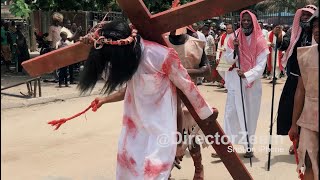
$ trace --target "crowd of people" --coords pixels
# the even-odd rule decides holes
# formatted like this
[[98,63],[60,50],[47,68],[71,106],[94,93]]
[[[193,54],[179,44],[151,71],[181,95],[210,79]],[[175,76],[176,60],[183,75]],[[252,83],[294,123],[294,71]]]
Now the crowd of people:
[[[315,140],[318,136],[318,123],[312,122],[314,118],[318,119],[318,111],[316,110],[313,118],[305,114],[311,114],[303,107],[303,103],[306,97],[307,90],[314,92],[319,87],[314,87],[310,90],[311,85],[300,83],[303,76],[300,71],[297,54],[299,47],[311,46],[317,43],[319,39],[317,23],[313,23],[318,16],[316,13],[317,7],[310,5],[300,9],[296,12],[292,26],[287,25],[275,24],[269,25],[255,19],[255,15],[248,12],[251,16],[253,28],[260,26],[260,29],[253,29],[251,34],[246,36],[246,38],[253,36],[257,38],[257,34],[262,34],[265,40],[261,40],[260,44],[265,43],[260,53],[253,56],[256,60],[246,72],[237,72],[234,67],[240,67],[235,62],[235,58],[230,48],[233,49],[228,42],[230,37],[234,38],[232,24],[221,24],[219,31],[211,27],[211,29],[206,26],[202,27],[202,32],[206,38],[206,49],[210,48],[208,60],[211,61],[212,77],[213,82],[217,81],[219,87],[225,87],[228,94],[225,110],[224,125],[224,129],[228,135],[234,135],[239,137],[239,132],[245,131],[243,122],[244,112],[237,107],[241,107],[240,88],[237,77],[238,76],[246,79],[246,83],[254,82],[251,88],[243,87],[244,91],[245,112],[247,116],[248,134],[254,136],[258,118],[262,92],[260,81],[261,78],[266,78],[276,85],[277,79],[287,76],[286,82],[280,98],[277,119],[277,135],[288,135],[295,138],[299,141],[300,128],[305,128],[303,136],[304,146],[300,147],[295,147],[292,145],[289,149],[289,154],[294,154],[294,148],[298,148],[302,162],[299,167],[307,167],[306,174],[307,178],[313,177],[317,178],[318,174],[313,169],[318,167],[317,154],[313,154],[319,150]],[[254,41],[251,40],[249,48],[245,49],[246,44],[246,40],[241,39],[242,32],[237,31],[238,39],[242,45],[240,52],[242,59],[247,57],[254,48],[258,48],[259,44],[253,45]],[[240,13],[240,28],[245,29],[243,20],[244,15]],[[244,157],[252,157],[254,153],[248,150]],[[305,142],[307,137],[313,138],[314,141],[307,143]],[[305,77],[310,77],[311,72],[305,72]],[[315,83],[308,80],[303,78],[308,83]],[[215,58],[211,58],[213,51],[214,53]],[[312,23],[310,17],[314,14]],[[218,157],[213,152],[212,157]],[[308,55],[304,55],[310,58],[315,58]],[[269,52],[262,55],[265,50]],[[302,165],[305,161],[308,165]],[[236,139],[233,143],[238,144]],[[307,116],[311,120],[306,120]],[[314,74],[315,78],[319,75]],[[234,63],[233,67],[229,67]]]
[[[197,23],[192,26],[197,32],[201,36],[205,36],[206,46],[205,46],[208,59],[210,62],[212,70],[212,78],[208,79],[199,78],[197,83],[201,84],[204,82],[208,82],[217,83],[217,86],[221,88],[225,88],[225,84],[224,75],[228,68],[226,65],[223,55],[224,53],[226,44],[225,43],[233,32],[233,29],[239,28],[238,23],[226,23],[222,22],[219,26],[207,24],[201,25],[197,24],[204,24],[201,22]],[[281,31],[283,37],[292,26],[285,24],[279,24],[275,23],[273,24],[263,23],[262,21],[258,21],[263,34],[267,42],[269,49],[271,53],[267,56],[267,62],[262,78],[269,80],[271,80],[270,83],[273,83],[273,66],[275,58],[277,58],[275,73],[275,82],[276,80],[286,76],[286,69],[282,66],[280,62],[285,52],[284,50],[277,49],[277,56],[275,56],[275,52],[276,36],[274,35],[275,31]],[[227,89],[224,90],[227,92]]]
[[19,23],[17,25],[15,21],[6,21],[2,19],[1,20],[1,59],[4,64],[5,64],[6,68],[6,72],[15,72],[10,69],[11,64],[15,64],[16,69],[16,73],[22,74],[23,73],[23,69],[21,65],[23,61],[30,59],[29,49],[28,46],[26,38],[23,33],[23,24]]
[[[28,44],[26,38],[23,33],[23,25],[19,23],[17,25],[15,21],[6,21],[1,18],[1,61],[5,64],[6,68],[6,72],[15,73],[19,74],[24,75],[26,74],[23,69],[21,65],[23,61],[30,59],[30,56]],[[52,14],[52,22],[47,33],[46,32],[47,36],[40,32],[36,33],[36,38],[41,38],[41,45],[43,45],[42,43],[47,43],[48,47],[43,51],[40,50],[40,54],[49,52],[53,50],[61,48],[79,41],[82,31],[82,27],[77,25],[76,23],[64,18],[62,14],[57,12]],[[75,65],[70,65],[70,66],[62,68],[58,70],[58,78],[59,86],[57,87],[62,87],[63,83],[66,87],[70,84],[76,84],[74,76]],[[12,65],[15,64],[15,71],[12,70]],[[67,37],[65,39],[64,37],[66,33]],[[39,41],[37,45],[40,45]]]
[[[64,17],[61,13],[55,12],[52,16],[52,24],[49,28],[47,40],[48,40],[50,45],[51,49],[57,49],[65,47],[79,41],[82,31],[82,27],[80,26],[78,27],[76,23],[72,22]],[[75,84],[74,71],[75,64],[72,64],[67,67],[63,67],[59,69],[58,82],[59,86],[57,87],[61,88],[63,83],[67,88],[70,84]],[[68,79],[68,75],[69,73],[69,77]]]

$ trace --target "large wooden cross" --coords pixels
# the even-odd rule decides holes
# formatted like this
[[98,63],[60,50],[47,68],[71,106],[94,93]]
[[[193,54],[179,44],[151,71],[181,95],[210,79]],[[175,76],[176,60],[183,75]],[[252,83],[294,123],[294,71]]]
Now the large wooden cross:
[[[243,8],[254,4],[263,0],[196,0],[192,2],[163,12],[153,15],[147,9],[142,0],[117,0],[120,6],[132,23],[138,30],[139,34],[144,38],[168,46],[164,38],[163,34],[187,25],[206,19]],[[33,77],[54,71],[54,70],[68,65],[86,60],[88,56],[91,47],[80,43],[75,43],[75,44],[46,54],[27,61],[22,64],[26,71]],[[233,146],[230,144],[217,144],[213,143],[212,145],[231,175],[236,180],[249,180],[253,179],[237,154],[233,152],[229,153],[228,148]],[[179,89],[178,94],[205,135],[214,135],[217,133],[222,137],[224,133],[217,121],[215,119],[208,125],[203,123],[187,98]],[[225,142],[220,140],[220,142]]]

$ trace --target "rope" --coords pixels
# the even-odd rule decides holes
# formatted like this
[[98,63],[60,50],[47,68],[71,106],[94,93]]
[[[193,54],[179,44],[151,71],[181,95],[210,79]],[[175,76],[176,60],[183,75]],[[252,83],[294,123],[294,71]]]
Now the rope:
[[50,124],[51,126],[55,126],[57,127],[53,130],[58,130],[62,124],[66,123],[66,122],[75,118],[83,114],[88,111],[88,110],[92,108],[92,111],[95,112],[97,111],[97,107],[98,101],[96,100],[92,102],[86,109],[81,112],[78,113],[71,117],[67,118],[63,118],[59,120],[53,120],[47,123]]

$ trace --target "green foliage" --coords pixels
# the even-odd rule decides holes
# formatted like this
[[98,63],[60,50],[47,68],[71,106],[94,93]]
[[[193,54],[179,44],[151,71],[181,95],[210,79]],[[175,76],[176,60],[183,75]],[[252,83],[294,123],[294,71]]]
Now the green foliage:
[[[35,10],[52,11],[59,11],[63,10],[68,11],[76,11],[80,10],[87,11],[106,11],[110,10],[115,11],[121,11],[118,5],[116,0],[35,0],[37,1],[29,0],[13,0],[14,3],[11,5],[10,9],[13,14],[17,16],[24,17],[28,17],[31,10]],[[167,10],[171,8],[172,0],[144,0],[145,5],[146,5],[151,13],[156,13]],[[180,0],[181,4],[185,4],[194,0]]]
[[80,10],[89,11],[108,11],[110,7],[111,9],[116,11],[120,11],[120,9],[116,2],[116,0],[39,0],[35,1],[29,0],[15,0],[12,2],[15,2],[11,5],[12,11],[13,11],[15,15],[28,12],[28,13],[32,10],[54,11],[59,11],[63,10],[68,11],[76,11]]
[[290,12],[294,13],[297,9],[304,7],[305,5],[312,4],[318,5],[319,1],[320,0],[266,0],[257,4],[255,7],[256,10],[265,11],[283,11],[286,9]]
[[30,3],[28,4],[32,7],[31,9],[35,10],[54,11],[59,11],[63,10],[68,11],[76,11],[80,10],[89,11],[102,11],[107,10],[108,6],[108,4],[113,1],[111,0],[38,0],[34,3]]
[[9,6],[11,7],[10,8],[9,11],[14,15],[17,17],[20,17],[25,18],[29,17],[29,15],[31,11],[29,7],[25,2],[24,0],[13,0],[13,4]]
[[[172,4],[172,0],[144,0],[144,2],[146,6],[152,14],[153,14],[167,10],[171,8]],[[191,2],[194,0],[180,0],[181,5],[182,4],[185,4],[189,2]]]

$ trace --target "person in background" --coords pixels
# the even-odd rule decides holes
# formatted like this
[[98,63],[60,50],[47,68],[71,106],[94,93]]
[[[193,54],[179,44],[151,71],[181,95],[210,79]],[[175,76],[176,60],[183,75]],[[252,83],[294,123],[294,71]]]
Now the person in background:
[[221,41],[222,37],[226,37],[226,28],[227,28],[225,24],[221,24],[220,26],[220,30],[218,31],[219,35],[215,41],[216,43],[217,41],[216,46],[217,47],[216,50],[217,50],[216,53],[215,57],[217,66],[216,70],[217,72],[214,73],[216,73],[218,72],[217,76],[218,76],[218,87],[221,88],[225,88],[224,83],[225,85],[224,77],[223,79],[224,73],[224,71],[218,71],[219,64],[220,62],[219,58],[220,59],[222,54],[221,49],[222,48]]
[[213,36],[209,34],[210,30],[209,26],[205,25],[204,27],[203,25],[202,31],[206,38],[205,53],[210,64],[211,68],[212,76],[213,80],[213,84],[218,78],[218,74],[219,75],[217,71],[216,70],[216,65],[217,67],[215,60],[216,49],[215,44],[214,38]]
[[[275,33],[278,36],[277,41],[278,50],[286,51],[282,60],[282,65],[287,68],[287,76],[288,76],[281,95],[278,108],[277,125],[277,135],[288,135],[289,130],[292,124],[292,119],[294,102],[294,98],[298,82],[298,78],[300,75],[300,70],[299,65],[297,59],[297,48],[304,46],[310,46],[312,41],[312,31],[309,25],[308,21],[315,11],[316,11],[317,7],[313,5],[308,5],[303,8],[297,10],[295,14],[293,24],[291,29],[283,36],[280,30]],[[292,145],[289,150],[289,154],[294,154],[294,148]]]
[[[248,134],[250,140],[255,135],[260,109],[262,93],[261,77],[264,70],[269,52],[267,44],[257,20],[256,16],[251,12],[247,10],[241,12],[240,16],[241,28],[237,29],[235,34],[239,34],[237,40],[234,35],[229,38],[228,43],[226,47],[225,58],[229,65],[232,66],[226,74],[227,98],[225,109],[224,128],[225,133],[230,137],[236,137],[231,140],[233,144],[239,144],[243,145],[246,151],[244,155],[245,158],[249,158],[253,156],[252,145],[254,144],[250,144],[250,149],[246,141],[242,141],[243,134],[249,133]],[[241,94],[244,98],[244,102],[247,126],[247,132],[245,128]],[[239,49],[239,56],[234,54],[235,49]],[[240,77],[243,81],[240,87]],[[238,57],[240,57],[240,62],[238,61]],[[239,70],[239,62],[241,66]]]
[[[206,39],[203,33],[198,31],[193,28],[193,27],[198,28],[198,26],[195,22],[194,24],[187,27],[187,33],[188,35],[196,38],[204,42],[205,44],[206,40]],[[197,79],[196,84],[198,85],[202,85],[202,83],[204,79],[204,77],[197,77]]]
[[63,27],[61,28],[61,32],[65,32],[67,33],[67,37],[70,42],[74,42],[74,40],[70,38],[73,38],[74,35],[71,31],[72,25],[70,20],[68,19],[64,19],[63,22]]
[[269,24],[267,27],[267,31],[269,32],[273,30],[273,24]]
[[206,38],[204,34],[201,32],[202,28],[202,26],[197,24],[198,23],[193,23],[195,24],[192,24],[193,29],[195,30],[197,34],[199,39],[205,42],[206,42]]
[[56,47],[57,42],[59,42],[61,38],[60,35],[62,27],[63,17],[64,16],[60,13],[56,12],[52,14],[52,24],[49,28],[47,40],[49,41],[52,49],[55,49]]
[[1,55],[4,60],[4,62],[6,66],[6,71],[9,72],[13,72],[10,70],[11,58],[11,52],[10,45],[11,39],[10,34],[8,30],[9,26],[9,24],[2,19],[1,20]]
[[[268,30],[265,29],[262,22],[260,20],[259,24],[262,31],[262,35],[263,34],[265,39],[266,39],[267,42],[268,40]],[[269,76],[270,72],[269,70],[268,72],[267,64],[266,66],[263,73],[263,78],[267,78]]]
[[[304,180],[319,180],[319,107],[319,45],[318,47],[319,39],[319,11],[318,9],[309,20],[315,42],[316,43],[310,46],[302,47],[297,48],[297,58],[301,72],[301,76],[298,77],[298,83],[294,99],[294,108],[291,127],[289,131],[289,136],[291,140],[299,140],[299,146],[298,150],[299,162],[297,170],[300,170],[303,166],[302,173],[304,170]],[[298,127],[300,127],[300,137]]]
[[[11,58],[11,62],[17,64],[18,64],[17,46],[16,39],[17,41],[17,35],[16,30],[17,32],[16,25],[15,21],[11,21],[11,22],[8,29],[10,36],[11,41],[10,42]],[[17,72],[17,69],[16,70]]]
[[[72,34],[75,34],[76,33],[78,28],[76,23],[72,23],[72,25],[70,29]],[[78,37],[75,41],[75,42],[79,41],[79,39]]]
[[286,34],[290,28],[291,27],[287,24],[284,24],[283,26],[283,30]]
[[[192,81],[196,84],[198,77],[203,77],[210,73],[210,69],[204,50],[206,42],[202,41],[195,37],[198,34],[192,28],[188,27],[184,27],[171,32],[168,38],[172,48],[175,49],[178,54],[178,56],[181,60],[182,65],[187,71],[190,76]],[[195,168],[194,179],[203,179],[204,174],[203,169],[201,151],[200,145],[193,142],[194,138],[190,146],[189,151],[194,163]],[[200,131],[195,132],[198,126],[188,110],[182,105],[182,128],[178,127],[178,132],[186,132],[190,134],[194,132],[196,135],[200,135],[204,134]],[[182,152],[177,155],[178,160],[182,160],[185,149],[178,145],[178,147]],[[179,104],[182,101],[178,98]]]
[[16,43],[17,45],[18,66],[18,72],[21,73],[23,68],[21,64],[25,61],[29,59],[30,59],[29,49],[27,43],[26,39],[22,32],[22,25],[17,25],[17,32],[16,30],[17,37]]
[[[62,31],[60,34],[61,39],[57,42],[56,47],[56,49],[62,48],[72,44],[73,43],[68,40],[68,34],[66,32]],[[67,72],[67,67],[63,67],[59,69],[59,88],[63,87],[62,86],[63,81],[65,85],[67,87],[68,87]]]
[[[225,83],[225,74],[228,70],[229,71],[230,66],[226,61],[224,56],[226,49],[227,43],[229,39],[232,35],[233,33],[233,29],[232,24],[227,24],[226,27],[226,33],[224,33],[221,37],[219,41],[216,55],[216,59],[218,66],[217,65],[217,70],[220,75],[222,78],[222,80],[220,81],[223,85],[224,87]],[[228,90],[224,91],[227,92],[227,91]]]
[[[269,83],[273,83],[273,80],[276,84],[277,79],[282,77],[281,76],[280,74],[283,69],[283,67],[281,63],[281,59],[283,54],[283,51],[279,50],[277,50],[277,60],[276,57],[276,53],[275,55],[276,47],[277,37],[275,34],[275,32],[280,31],[280,34],[281,32],[283,37],[285,34],[284,30],[283,32],[282,29],[282,28],[280,24],[274,24],[274,29],[268,33],[268,40],[267,38],[270,53],[268,57],[267,66],[268,72],[270,72],[269,77],[266,79],[271,80]],[[274,61],[276,61],[276,65],[275,72],[273,67],[274,63]],[[273,78],[274,72],[275,74],[275,79],[274,81]]]
[[[67,34],[68,41],[72,43],[72,44],[78,41],[79,41],[82,29],[81,26],[77,27],[75,23],[72,24],[70,20],[66,19],[64,21],[64,25],[61,30],[61,32],[66,32]],[[74,73],[74,69],[77,64],[72,64],[68,66],[68,70],[70,78],[70,84],[76,84],[75,82]]]
[[91,31],[92,27],[93,26],[89,25],[88,26],[86,33],[89,33]]

